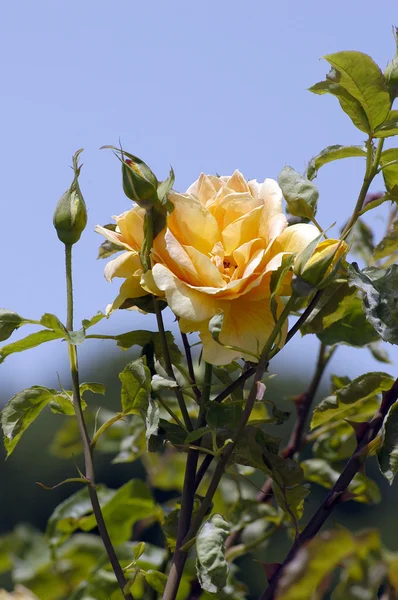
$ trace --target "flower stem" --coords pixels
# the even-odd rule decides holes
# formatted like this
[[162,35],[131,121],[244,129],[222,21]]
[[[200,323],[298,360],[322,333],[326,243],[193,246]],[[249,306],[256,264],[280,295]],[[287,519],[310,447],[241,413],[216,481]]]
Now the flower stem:
[[[181,507],[179,519],[176,543],[176,547],[163,598],[169,600],[175,599],[181,579],[186,559],[186,554],[181,548],[184,539],[188,531],[191,524],[195,495],[196,490],[195,483],[197,466],[199,457],[199,450],[190,448],[188,452],[181,502]],[[207,404],[210,398],[212,375],[212,365],[205,362],[205,372],[200,401],[200,406],[196,430],[204,425],[205,421],[204,417]],[[196,442],[197,447],[200,447],[201,439]]]
[[191,380],[192,386],[193,391],[198,401],[201,397],[201,393],[197,385],[196,380],[193,364],[191,349],[188,339],[187,334],[181,332],[181,335],[185,352],[187,363],[188,369],[188,373]]
[[[293,304],[295,298],[291,297],[287,303],[261,353],[250,392],[235,432],[230,442],[223,450],[212,477],[206,494],[197,513],[193,519],[189,529],[182,541],[181,546],[186,548],[186,546],[195,536],[201,524],[211,505],[213,497],[217,489],[229,460],[246,426],[258,395],[257,384],[262,378],[268,362],[270,352],[282,329],[283,325],[287,318]],[[163,600],[175,600],[178,590],[183,570],[187,557],[187,550],[181,548],[178,554],[178,565],[174,561],[171,568],[163,598]]]
[[[167,374],[171,378],[176,381],[167,342],[163,320],[160,306],[155,296],[153,298],[154,306],[158,329],[160,336],[163,358]],[[185,426],[188,431],[192,431],[193,429],[192,425],[185,402],[183,394],[177,386],[174,391],[183,419]]]
[[[83,446],[83,450],[85,465],[85,478],[87,482],[89,494],[98,529],[116,578],[124,597],[128,600],[134,600],[131,594],[125,595],[123,591],[127,583],[125,577],[109,535],[104,519],[100,505],[96,489],[93,456],[93,450],[84,417],[81,402],[77,353],[76,346],[68,342],[68,350],[72,383],[72,398],[80,435]],[[72,270],[72,245],[65,244],[65,251],[66,282],[67,298],[67,317],[66,326],[68,331],[73,331],[73,293]]]
[[383,137],[379,140],[374,159],[373,158],[373,149],[372,138],[370,135],[367,141],[367,154],[365,175],[352,216],[344,228],[341,236],[343,240],[352,229],[359,217],[367,194],[370,186],[378,170],[380,158],[384,143]]

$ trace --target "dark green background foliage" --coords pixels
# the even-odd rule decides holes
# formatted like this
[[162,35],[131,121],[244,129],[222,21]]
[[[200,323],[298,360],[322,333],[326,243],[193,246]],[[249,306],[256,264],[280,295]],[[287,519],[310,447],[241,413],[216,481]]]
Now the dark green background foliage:
[[[22,523],[42,531],[46,530],[47,521],[55,508],[60,502],[81,489],[81,485],[70,483],[49,491],[37,485],[37,481],[50,486],[76,474],[73,460],[59,458],[63,447],[58,433],[69,417],[53,414],[47,409],[24,435],[11,457],[0,463],[0,476],[4,484],[0,489],[0,524],[2,536]],[[398,551],[396,528],[391,525],[395,522],[397,495],[397,483],[391,488],[378,471],[375,458],[369,461],[367,472],[377,483],[383,496],[383,505],[349,501],[338,507],[329,522],[329,526],[336,522],[354,531],[369,527],[380,528],[383,541],[388,548]],[[306,376],[302,372],[296,373],[287,365],[279,368],[280,373],[277,377],[270,379],[267,385],[267,397],[276,401],[280,409],[291,413],[290,418],[281,425],[269,425],[269,431],[287,441],[294,419],[293,404],[290,398],[302,392],[312,374],[310,364]],[[96,453],[97,480],[110,488],[116,489],[132,479],[145,477],[145,471],[139,460],[134,462],[111,464],[118,446],[118,434],[114,432],[114,444],[110,438],[106,446]],[[84,379],[101,382],[107,387],[106,404],[108,411],[117,411],[120,405],[120,384],[116,375],[134,355],[130,353],[112,353],[105,364],[93,363],[84,375]],[[255,600],[265,587],[266,578],[260,563],[254,562],[249,555],[237,559],[236,577],[248,586],[247,599]],[[254,557],[259,560],[276,562],[283,559],[292,542],[285,533],[280,532],[273,536],[271,545],[263,544],[254,553]],[[326,491],[314,478],[311,493],[305,500],[305,515],[311,515]],[[155,488],[155,498],[158,503],[163,503],[178,496],[180,492],[159,477],[160,487]],[[139,539],[158,545],[163,545],[163,538],[159,527],[154,525],[145,530],[137,531]],[[256,539],[264,533],[261,521],[255,521],[245,532],[245,542]],[[321,438],[317,443],[317,455],[329,458],[334,449],[326,447]],[[9,573],[4,573],[0,580],[0,586],[12,588]],[[97,398],[89,393],[86,398],[89,407],[96,406]],[[319,393],[320,399],[327,395],[328,385],[326,380]],[[99,559],[103,559],[102,548],[100,544],[97,550]],[[77,455],[78,441],[76,447],[76,462],[81,465],[81,457]],[[310,458],[311,453],[304,451],[303,460]],[[3,402],[8,398],[7,391],[3,389]],[[70,455],[70,446],[64,448],[65,455]],[[234,486],[231,482],[229,493],[235,494]],[[262,483],[262,478],[257,475],[258,484]],[[82,561],[81,549],[77,561]],[[0,567],[5,566],[0,559]]]

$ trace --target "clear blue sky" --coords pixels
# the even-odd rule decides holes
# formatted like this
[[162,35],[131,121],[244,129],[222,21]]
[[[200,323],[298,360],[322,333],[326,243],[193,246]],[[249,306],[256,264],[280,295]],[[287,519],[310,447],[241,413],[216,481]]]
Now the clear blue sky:
[[[2,177],[0,211],[2,238],[1,305],[35,319],[46,310],[62,316],[65,310],[62,248],[51,225],[54,206],[71,181],[71,154],[84,146],[81,184],[89,210],[89,227],[76,249],[75,283],[78,320],[92,315],[115,297],[118,287],[103,280],[103,261],[95,261],[100,238],[93,230],[97,223],[103,224],[131,206],[121,191],[119,164],[109,151],[98,151],[103,144],[117,144],[120,137],[126,149],[144,158],[162,179],[171,163],[176,173],[176,189],[183,190],[202,172],[229,174],[237,167],[249,178],[275,177],[286,163],[301,171],[312,156],[329,144],[362,143],[362,134],[354,129],[333,98],[314,96],[305,89],[323,78],[328,67],[321,55],[348,48],[368,52],[383,68],[395,50],[390,27],[398,21],[397,0],[385,0],[378,5],[368,0],[303,1],[287,0],[281,2],[221,0],[137,2],[133,0],[17,0],[0,3],[1,96],[1,155]],[[318,220],[326,227],[349,214],[358,192],[363,166],[358,158],[325,167],[318,179],[321,195]],[[46,382],[64,367],[65,349],[59,344],[12,357],[1,368],[2,379],[16,392],[23,386]],[[333,369],[350,374],[381,368],[363,351],[341,350]],[[118,331],[154,325],[152,319],[123,313],[106,323],[102,329]],[[83,351],[85,362],[102,346],[87,345]],[[291,360],[301,345],[294,342],[282,361]],[[314,347],[306,341],[304,347],[312,352]]]

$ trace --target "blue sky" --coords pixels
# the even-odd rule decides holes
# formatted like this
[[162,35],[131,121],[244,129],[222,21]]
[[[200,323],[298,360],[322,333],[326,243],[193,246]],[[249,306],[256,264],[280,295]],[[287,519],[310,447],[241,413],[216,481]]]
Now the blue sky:
[[[132,206],[121,191],[119,164],[109,151],[98,150],[103,144],[117,144],[120,136],[125,148],[145,159],[161,179],[173,165],[176,175],[176,189],[183,190],[202,172],[229,174],[237,167],[249,178],[275,177],[286,163],[301,171],[311,157],[329,144],[361,143],[363,135],[353,127],[333,98],[314,96],[306,88],[323,78],[328,68],[321,55],[349,48],[369,53],[383,68],[395,51],[390,27],[398,21],[397,0],[384,0],[381,9],[368,0],[336,0],[332,3],[286,0],[282,2],[219,0],[186,1],[83,0],[23,0],[0,3],[0,21],[2,145],[1,149],[2,180],[0,210],[2,238],[2,276],[0,305],[14,310],[27,317],[36,318],[46,311],[65,314],[63,250],[52,227],[52,215],[56,202],[71,181],[71,154],[84,146],[81,186],[89,209],[89,226],[75,252],[76,317],[81,320],[104,308],[117,294],[118,283],[108,284],[103,277],[104,262],[95,260],[100,239],[93,228]],[[324,167],[318,179],[321,195],[318,218],[324,227],[349,215],[358,193],[364,166],[359,158]],[[65,367],[65,351],[61,344],[12,357],[1,367],[3,380],[16,392],[23,386],[47,382]],[[364,352],[342,349],[332,368],[350,375],[381,367]],[[151,318],[122,312],[97,329],[110,332],[155,326]],[[302,343],[307,364],[315,347],[311,340],[293,342],[279,360],[278,369],[302,354]],[[83,364],[104,348],[103,343],[82,348]],[[373,220],[381,231],[382,217]]]

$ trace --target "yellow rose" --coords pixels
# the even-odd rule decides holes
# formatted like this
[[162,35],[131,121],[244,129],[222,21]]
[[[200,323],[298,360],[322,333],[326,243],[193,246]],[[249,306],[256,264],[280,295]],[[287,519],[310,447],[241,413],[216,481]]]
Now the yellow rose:
[[121,286],[119,294],[111,306],[108,308],[108,312],[115,310],[121,307],[125,301],[131,298],[138,298],[149,294],[141,285],[142,267],[139,253],[144,240],[144,222],[145,210],[136,205],[130,210],[125,212],[119,216],[112,217],[116,222],[116,231],[112,231],[100,226],[96,226],[95,230],[109,240],[127,251],[112,260],[106,265],[104,274],[106,279],[111,282],[114,277],[124,278],[125,282]]
[[[175,210],[168,216],[166,229],[156,237],[152,254],[153,272],[141,280],[147,291],[158,294],[163,293],[171,309],[178,318],[182,332],[198,331],[202,340],[204,360],[213,364],[226,364],[238,357],[253,359],[252,354],[259,354],[275,325],[268,300],[270,295],[269,283],[272,272],[278,268],[285,254],[300,253],[320,232],[311,224],[297,224],[289,227],[282,211],[282,194],[277,182],[268,178],[262,183],[252,180],[247,182],[238,170],[232,176],[222,177],[202,175],[184,194],[173,192],[169,196]],[[107,264],[105,275],[109,280],[116,276],[126,278],[112,308],[120,307],[126,297],[138,297],[140,288],[140,268],[138,252],[143,238],[142,228],[143,212],[136,207],[116,219],[118,229],[115,233],[97,227],[107,238],[125,247],[127,252]],[[245,349],[249,354],[224,348],[212,339],[208,327],[209,319],[222,310],[224,314],[223,329],[219,339],[223,344]],[[291,294],[290,273],[278,294],[284,297]],[[279,309],[283,308],[281,300],[277,299]],[[148,293],[141,288],[141,295]]]

